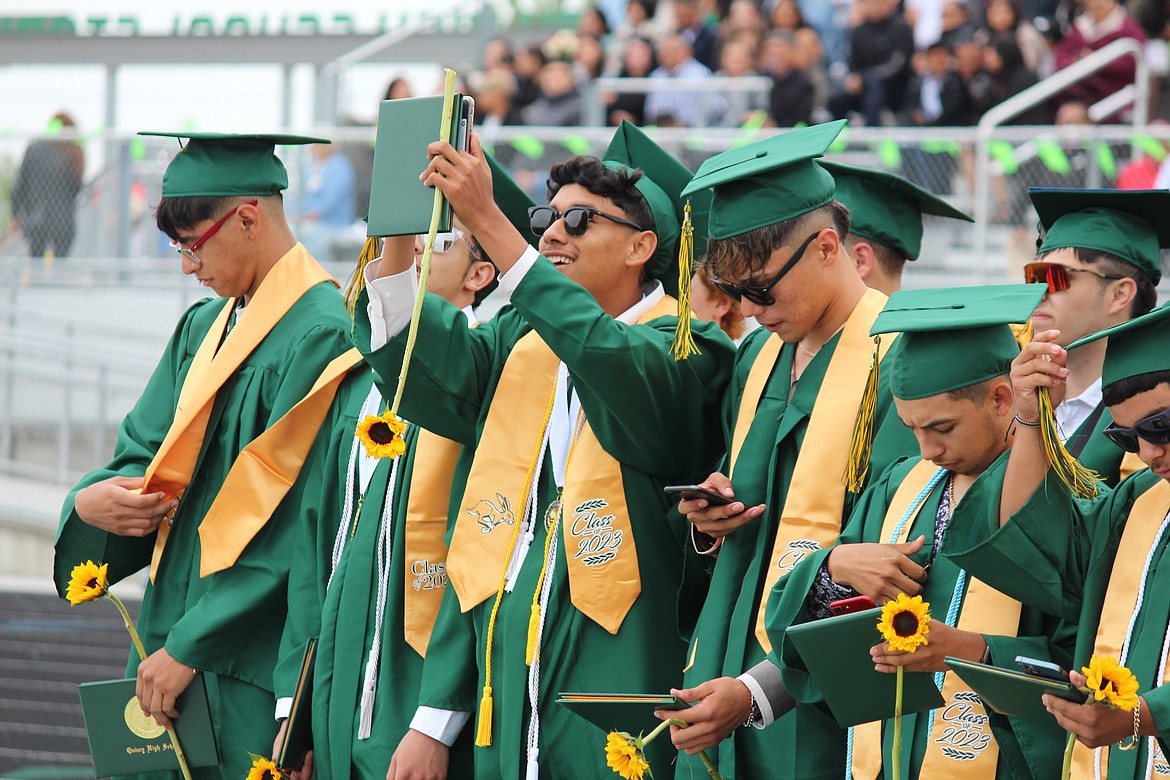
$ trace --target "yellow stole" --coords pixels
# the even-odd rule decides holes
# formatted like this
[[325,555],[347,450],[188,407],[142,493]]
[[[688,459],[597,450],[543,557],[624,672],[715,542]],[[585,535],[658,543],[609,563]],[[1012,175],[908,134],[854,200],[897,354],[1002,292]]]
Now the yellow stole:
[[443,538],[446,533],[453,475],[462,445],[420,428],[415,441],[404,537],[405,560],[404,593],[404,633],[406,642],[421,656],[425,656],[447,581],[447,546]]
[[[528,509],[536,463],[544,456],[544,439],[560,360],[533,330],[518,341],[507,360],[491,404],[457,516],[448,556],[448,572],[464,613],[497,592],[501,573],[508,564],[513,542]],[[586,420],[575,444],[561,499],[565,514],[561,529],[573,606],[611,633],[616,633],[641,590],[639,568],[620,464],[605,452]],[[665,296],[639,320],[639,324],[677,313],[675,299]]]
[[[228,299],[198,348],[181,389],[173,421],[144,476],[143,492],[161,491],[180,497],[190,482],[206,432],[216,394],[307,289],[333,278],[313,259],[302,245],[297,244],[274,265],[258,288],[249,305],[247,315],[224,339],[224,332],[237,299]],[[335,360],[311,390],[276,426],[288,418],[282,438],[260,436],[240,454],[200,527],[201,545],[214,536],[211,548],[201,550],[201,576],[229,567],[270,515],[297,476],[342,375],[347,371]],[[159,526],[149,573],[153,582],[170,528],[165,522]],[[219,500],[227,494],[233,499],[230,511]],[[361,355],[351,354],[349,358],[356,365]]]
[[[1136,499],[1129,513],[1115,556],[1094,642],[1094,655],[1115,657],[1123,664],[1122,650],[1148,569],[1144,564],[1155,542],[1170,505],[1170,484],[1161,480]],[[1094,766],[1095,758],[1100,760],[1100,777],[1107,777],[1109,748],[1091,750],[1078,741],[1074,749],[1071,776],[1075,780],[1092,780],[1096,775]]]
[[[981,779],[995,777],[998,758],[998,747],[991,732],[986,711],[978,697],[950,670],[945,673],[942,694],[945,705],[935,713],[924,758],[918,776],[922,778],[940,777]],[[1015,636],[1018,631],[1021,605],[977,579],[970,577],[957,625],[958,629],[981,634]],[[905,543],[925,499],[917,504],[895,540],[892,535],[912,502],[939,469],[927,460],[914,466],[899,486],[884,518],[881,536],[882,542]],[[854,727],[852,774],[853,780],[873,780],[881,775],[882,762],[882,722],[871,722]]]
[[[767,653],[772,649],[765,630],[764,615],[769,593],[776,582],[812,551],[830,546],[840,534],[846,488],[844,476],[850,455],[853,427],[866,383],[873,351],[873,340],[869,333],[874,321],[886,302],[886,296],[874,290],[867,290],[847,320],[830,360],[818,393],[788,488],[776,533],[769,566],[764,577],[754,634]],[[770,348],[766,343],[765,350],[776,355],[767,363],[758,357],[749,373],[733,433],[733,457],[737,458],[754,416],[765,385],[780,352],[779,345]],[[879,359],[884,357],[893,338],[883,339]]]

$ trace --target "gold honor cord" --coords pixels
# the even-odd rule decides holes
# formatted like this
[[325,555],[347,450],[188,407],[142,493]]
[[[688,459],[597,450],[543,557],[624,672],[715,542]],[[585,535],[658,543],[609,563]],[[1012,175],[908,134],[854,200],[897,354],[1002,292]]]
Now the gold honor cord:
[[[416,341],[420,318],[428,279],[434,244],[445,199],[441,189],[436,186],[430,225],[422,258],[415,302],[412,312],[402,366],[397,387],[390,411],[397,416],[404,390],[411,358]],[[439,138],[448,140],[452,123],[456,72],[448,68],[444,72],[445,76],[443,108]]]

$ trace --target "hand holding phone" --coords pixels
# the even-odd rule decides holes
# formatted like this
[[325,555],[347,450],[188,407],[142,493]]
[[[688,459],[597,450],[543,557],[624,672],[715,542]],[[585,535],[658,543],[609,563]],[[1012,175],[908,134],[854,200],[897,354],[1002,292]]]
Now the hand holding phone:
[[829,604],[829,611],[834,616],[849,614],[877,608],[877,604],[870,597],[863,595],[834,601]]
[[726,496],[698,485],[687,485],[665,486],[664,492],[681,500],[706,500],[709,506],[720,506],[732,503],[735,499]]

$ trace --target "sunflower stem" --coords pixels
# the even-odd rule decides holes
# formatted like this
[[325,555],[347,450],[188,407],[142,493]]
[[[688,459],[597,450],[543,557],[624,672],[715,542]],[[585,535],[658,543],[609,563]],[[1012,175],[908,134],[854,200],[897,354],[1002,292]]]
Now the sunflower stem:
[[648,744],[669,726],[674,725],[684,729],[688,724],[684,721],[678,718],[672,718],[662,722],[645,737],[641,740],[643,745]]
[[[108,589],[105,595],[112,601],[119,611],[141,661],[145,661],[147,656],[139,634],[122,601]],[[192,775],[185,756],[183,752],[176,732],[173,726],[167,728],[168,735],[182,774],[185,780],[192,780]]]
[[1067,737],[1066,744],[1063,756],[1062,772],[1061,776],[1062,780],[1068,780],[1070,776],[1071,766],[1076,739],[1074,734],[1070,732]]
[[892,766],[892,774],[893,780],[899,780],[900,776],[901,762],[901,725],[903,701],[903,690],[904,666],[898,665],[896,672],[896,685],[895,704]]
[[716,767],[708,756],[705,751],[700,751],[699,756],[712,780],[724,780],[718,771]]

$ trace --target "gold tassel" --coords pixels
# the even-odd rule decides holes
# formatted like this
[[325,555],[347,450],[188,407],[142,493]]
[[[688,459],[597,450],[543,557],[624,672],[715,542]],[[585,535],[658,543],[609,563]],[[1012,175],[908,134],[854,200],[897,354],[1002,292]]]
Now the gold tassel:
[[691,206],[689,198],[684,207],[684,218],[681,228],[679,247],[678,306],[676,331],[670,351],[676,361],[684,360],[693,355],[702,354],[693,338],[691,330],[691,306],[690,301],[693,258],[693,225],[691,219]]
[[1039,387],[1037,394],[1040,418],[1040,431],[1045,454],[1050,465],[1059,480],[1069,488],[1075,497],[1082,499],[1095,499],[1098,494],[1098,483],[1101,479],[1098,473],[1086,467],[1068,452],[1061,440],[1048,387]]
[[1033,340],[1035,333],[1030,319],[1025,323],[1010,326],[1014,336],[1021,349],[1028,345]]
[[352,319],[355,315],[355,309],[358,297],[365,284],[364,277],[364,271],[367,265],[379,256],[381,251],[379,237],[367,237],[358,260],[357,266],[347,285],[344,298],[346,309]]
[[880,351],[881,337],[876,335],[870,365],[854,428],[845,478],[846,487],[850,492],[857,493],[861,491],[868,473],[874,430],[880,369]]
[[493,699],[491,685],[485,685],[483,689],[483,695],[480,702],[475,747],[487,747],[491,745],[492,739]]
[[540,625],[540,607],[538,602],[536,601],[531,605],[530,616],[530,620],[528,628],[526,651],[526,665],[531,666],[534,660],[537,648]]

